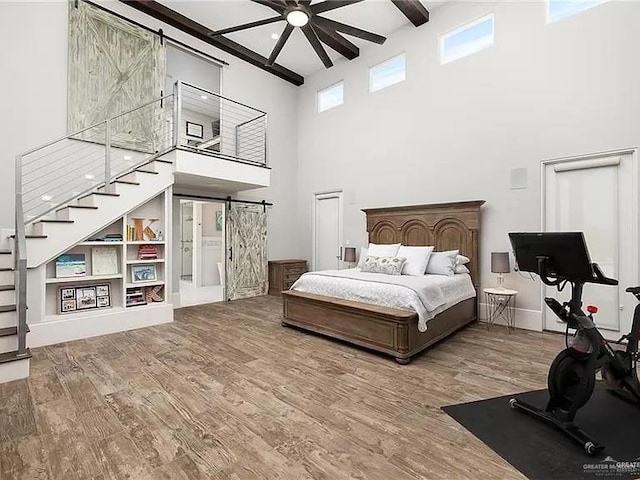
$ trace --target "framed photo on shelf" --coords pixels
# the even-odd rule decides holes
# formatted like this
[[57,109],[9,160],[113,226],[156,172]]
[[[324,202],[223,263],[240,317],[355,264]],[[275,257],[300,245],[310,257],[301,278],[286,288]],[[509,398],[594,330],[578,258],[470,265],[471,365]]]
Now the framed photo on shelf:
[[186,122],[186,135],[189,137],[193,137],[201,139],[203,138],[203,125],[187,121]]
[[91,249],[92,263],[92,275],[96,276],[105,275],[111,275],[118,274],[119,267],[118,266],[118,253],[116,248],[112,247],[94,247]]
[[131,271],[132,283],[141,283],[145,282],[156,281],[157,279],[156,264],[135,264],[131,266]]
[[108,308],[111,308],[110,284],[103,284],[101,285],[70,287],[60,287],[59,292],[58,301],[60,314],[71,313],[84,310]]
[[88,309],[97,308],[96,291],[95,285],[90,287],[80,287],[76,288],[76,300],[77,310],[81,310]]
[[56,270],[56,278],[61,278],[85,276],[87,275],[85,254],[65,254],[58,257],[55,264]]

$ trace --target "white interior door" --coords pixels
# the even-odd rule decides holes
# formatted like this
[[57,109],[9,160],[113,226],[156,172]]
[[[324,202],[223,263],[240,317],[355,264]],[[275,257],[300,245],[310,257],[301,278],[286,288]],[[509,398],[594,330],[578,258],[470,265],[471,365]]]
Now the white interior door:
[[313,260],[313,270],[327,270],[338,269],[340,265],[340,261],[342,240],[342,192],[338,191],[315,194],[314,205]]
[[[595,304],[600,308],[595,321],[605,336],[616,339],[620,337],[620,332],[629,332],[635,299],[624,291],[627,286],[636,285],[638,280],[637,227],[638,210],[636,162],[633,155],[628,153],[576,159],[565,161],[544,163],[544,209],[543,230],[548,231],[583,231],[592,261],[598,263],[607,277],[618,279],[620,283],[618,287],[589,284],[585,286],[583,300],[584,304]],[[564,331],[566,326],[545,308],[543,314],[545,330]],[[560,294],[553,287],[545,287],[543,295],[556,297],[561,301],[567,301],[570,295],[569,286]]]

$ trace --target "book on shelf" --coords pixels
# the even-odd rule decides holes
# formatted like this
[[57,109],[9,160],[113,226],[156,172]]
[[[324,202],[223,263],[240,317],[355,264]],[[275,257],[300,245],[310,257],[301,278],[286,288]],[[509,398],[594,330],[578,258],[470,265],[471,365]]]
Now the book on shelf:
[[137,287],[135,288],[131,288],[127,289],[126,298],[126,307],[141,305],[146,305],[147,303],[146,299],[145,290],[141,287]]
[[126,228],[126,240],[129,241],[134,241],[135,237],[135,229],[133,226],[129,225],[127,225]]
[[158,247],[155,245],[141,245],[138,250],[138,260],[150,260],[158,258]]
[[121,233],[111,233],[113,234],[108,234],[104,237],[104,241],[107,242],[120,242],[124,239]]

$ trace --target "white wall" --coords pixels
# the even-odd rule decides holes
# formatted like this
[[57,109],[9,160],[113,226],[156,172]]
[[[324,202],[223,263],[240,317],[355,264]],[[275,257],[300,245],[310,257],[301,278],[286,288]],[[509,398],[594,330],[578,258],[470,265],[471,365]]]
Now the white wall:
[[[430,22],[419,28],[405,27],[390,36],[385,44],[361,51],[361,57],[308,77],[299,91],[298,121],[300,229],[307,259],[311,258],[312,192],[342,187],[345,200],[345,239],[358,246],[367,242],[363,208],[476,199],[486,200],[482,218],[481,249],[482,284],[487,287],[496,281],[490,270],[490,252],[510,250],[507,232],[540,229],[540,164],[541,160],[640,145],[640,100],[638,46],[640,42],[640,4],[610,2],[563,21],[546,26],[544,3],[464,3],[449,3],[434,11]],[[438,55],[438,35],[492,11],[496,13],[496,45],[476,54],[441,67]],[[406,51],[407,81],[369,95],[368,91],[368,67]],[[512,272],[505,282],[521,291],[517,304],[539,320],[540,302],[538,283]],[[345,84],[345,104],[339,108],[316,114],[316,91],[342,79]],[[528,189],[510,190],[510,168],[527,168]]]
[[[0,177],[0,227],[13,228],[13,168],[15,155],[66,134],[67,70],[67,1],[34,2],[16,1],[12,2],[0,2],[0,43],[4,46],[0,51],[0,88],[3,93],[2,110],[0,117],[0,163],[3,173]],[[301,249],[293,222],[286,221],[295,217],[297,209],[289,193],[295,186],[297,171],[297,149],[296,116],[297,96],[296,87],[259,69],[237,59],[125,5],[121,2],[112,0],[99,0],[100,4],[156,30],[162,28],[165,34],[229,63],[222,72],[222,93],[226,96],[268,112],[269,118],[269,162],[272,167],[272,186],[257,193],[255,197],[266,198],[276,203],[269,216],[269,258],[281,258],[299,255]]]

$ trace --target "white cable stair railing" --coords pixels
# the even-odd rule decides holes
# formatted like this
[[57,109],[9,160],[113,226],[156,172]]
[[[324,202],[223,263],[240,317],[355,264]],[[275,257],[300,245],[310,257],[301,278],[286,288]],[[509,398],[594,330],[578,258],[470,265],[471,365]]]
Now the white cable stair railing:
[[[177,148],[258,166],[266,167],[266,145],[267,113],[190,84],[176,82],[173,93],[28,151],[16,157],[15,168],[15,224],[14,259],[18,347],[16,359],[28,358],[30,354],[26,346],[27,320],[27,241],[34,223],[47,217],[81,197],[94,192],[113,193],[114,181]],[[195,125],[196,131],[188,131]]]

